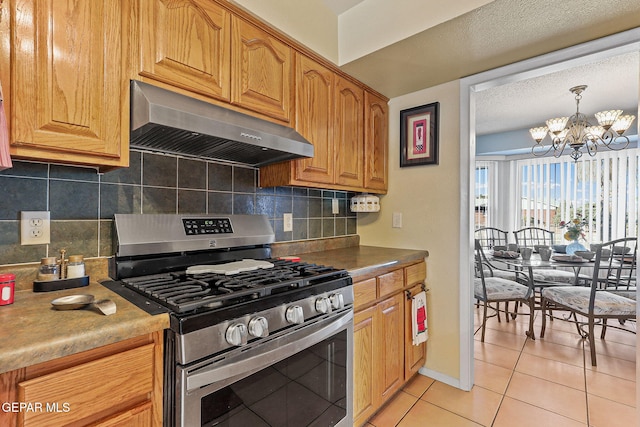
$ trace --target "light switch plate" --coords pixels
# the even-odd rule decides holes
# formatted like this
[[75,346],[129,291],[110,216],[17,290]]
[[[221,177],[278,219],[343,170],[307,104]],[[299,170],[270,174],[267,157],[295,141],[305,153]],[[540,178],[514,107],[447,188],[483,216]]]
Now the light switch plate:
[[21,245],[50,244],[50,211],[21,211]]
[[395,228],[402,228],[402,213],[396,212],[394,212],[392,218],[392,227]]
[[334,198],[332,200],[332,214],[336,215],[339,214],[339,203],[338,199]]

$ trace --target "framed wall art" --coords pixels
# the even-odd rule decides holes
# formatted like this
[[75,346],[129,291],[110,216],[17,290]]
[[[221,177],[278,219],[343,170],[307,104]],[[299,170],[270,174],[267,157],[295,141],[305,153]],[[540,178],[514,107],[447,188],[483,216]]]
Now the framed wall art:
[[438,164],[439,105],[440,103],[436,102],[400,111],[400,167],[404,167],[421,165]]

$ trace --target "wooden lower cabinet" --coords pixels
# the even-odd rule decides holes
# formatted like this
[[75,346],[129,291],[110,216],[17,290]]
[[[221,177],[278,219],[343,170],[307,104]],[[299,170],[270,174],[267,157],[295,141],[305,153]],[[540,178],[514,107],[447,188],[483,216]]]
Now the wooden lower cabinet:
[[381,361],[378,381],[380,388],[380,393],[384,402],[402,387],[404,380],[404,309],[403,294],[400,293],[381,302],[377,306],[380,321],[378,331],[380,335],[380,346],[376,352]]
[[354,415],[354,425],[362,425],[376,410],[380,406],[381,398],[376,392],[374,382],[375,377],[379,371],[378,367],[379,363],[379,359],[375,353],[375,349],[379,348],[379,339],[376,335],[376,325],[379,324],[377,307],[374,306],[356,313],[354,317],[354,395],[353,399]]
[[162,331],[147,335],[10,372],[0,374],[0,394],[5,402],[22,402],[38,406],[32,411],[0,412],[0,426],[44,426],[63,425],[86,426],[140,426],[162,426],[162,365],[163,361],[162,346]]
[[[405,324],[404,331],[404,372],[405,378],[409,378],[415,374],[423,366],[426,359],[426,345],[414,346],[412,342],[411,305],[411,300],[405,299],[404,319]],[[409,291],[412,297],[422,291],[420,284],[410,289]]]
[[407,267],[389,271],[376,277],[354,283],[355,306],[354,325],[354,426],[361,426],[412,377],[425,362],[426,352],[426,345],[413,346],[411,336],[411,300],[407,298],[405,292],[410,291],[412,296],[421,291],[421,287],[426,275],[425,263],[421,262]]

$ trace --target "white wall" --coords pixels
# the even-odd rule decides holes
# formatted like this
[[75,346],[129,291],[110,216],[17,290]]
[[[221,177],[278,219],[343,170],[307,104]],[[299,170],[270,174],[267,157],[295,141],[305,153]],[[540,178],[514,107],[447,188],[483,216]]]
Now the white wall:
[[284,33],[336,64],[338,63],[338,18],[322,0],[272,0],[268,1],[260,0],[232,0],[236,3],[248,10]]
[[[389,144],[389,193],[381,198],[381,210],[377,213],[358,214],[358,231],[362,245],[429,250],[427,265],[429,338],[426,368],[430,370],[455,379],[459,378],[460,329],[459,316],[459,306],[460,202],[459,80],[392,99],[389,104],[390,121]],[[399,146],[400,110],[434,102],[440,102],[439,164],[399,168]],[[403,214],[403,228],[391,228],[393,211]]]

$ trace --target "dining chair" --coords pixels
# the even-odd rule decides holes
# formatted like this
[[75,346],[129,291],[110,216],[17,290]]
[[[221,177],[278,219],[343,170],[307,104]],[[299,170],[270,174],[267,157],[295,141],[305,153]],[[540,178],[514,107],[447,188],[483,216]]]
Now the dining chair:
[[546,245],[551,247],[554,243],[554,232],[543,228],[535,227],[527,227],[513,232],[515,238],[515,242],[518,246],[525,247],[533,247],[536,245]]
[[[484,342],[487,318],[497,316],[500,322],[500,309],[499,304],[503,302],[507,303],[512,301],[516,303],[514,308],[517,311],[519,301],[529,306],[529,331],[532,331],[533,325],[533,297],[532,288],[522,283],[529,283],[528,275],[523,272],[514,270],[508,272],[516,279],[512,280],[505,278],[485,275],[486,259],[481,244],[477,238],[475,241],[475,264],[476,276],[474,279],[474,297],[483,304],[483,315],[482,326],[475,333],[481,328],[481,341]],[[504,309],[506,320],[509,323],[509,316],[508,309]],[[488,315],[488,309],[492,309],[496,314]]]
[[594,326],[601,326],[602,330],[599,338],[604,339],[608,326],[636,333],[621,326],[612,326],[606,322],[610,319],[618,319],[621,324],[636,317],[636,301],[619,294],[620,291],[628,291],[631,284],[635,282],[637,255],[637,237],[628,237],[614,240],[595,246],[595,262],[593,268],[593,274],[590,280],[590,286],[558,286],[545,288],[541,290],[542,322],[540,337],[544,337],[547,316],[546,311],[551,308],[569,312],[568,316],[555,318],[575,323],[579,334],[589,342],[592,366],[596,366],[596,353],[594,335]]
[[474,234],[476,239],[478,239],[481,245],[485,249],[491,249],[497,246],[507,246],[508,242],[508,232],[494,227],[482,227],[475,230]]
[[[529,247],[533,247],[537,245],[542,245],[553,246],[554,242],[554,232],[543,228],[535,227],[527,227],[513,232],[515,237],[515,241],[518,246]],[[574,272],[556,269],[537,270],[538,281],[540,286],[545,286],[545,284],[555,284],[559,283],[576,284],[589,278],[588,276],[580,275],[576,276]]]

